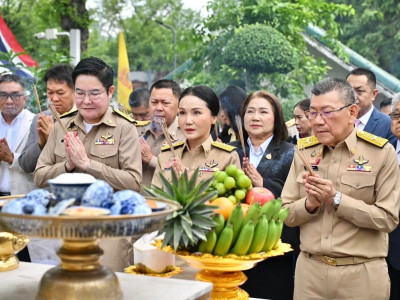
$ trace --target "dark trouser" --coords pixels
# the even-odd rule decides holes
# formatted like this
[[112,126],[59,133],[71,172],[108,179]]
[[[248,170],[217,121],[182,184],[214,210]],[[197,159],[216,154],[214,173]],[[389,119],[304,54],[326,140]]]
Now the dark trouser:
[[391,282],[390,300],[399,300],[400,298],[400,270],[395,269],[389,262],[388,260],[387,260],[389,275]]

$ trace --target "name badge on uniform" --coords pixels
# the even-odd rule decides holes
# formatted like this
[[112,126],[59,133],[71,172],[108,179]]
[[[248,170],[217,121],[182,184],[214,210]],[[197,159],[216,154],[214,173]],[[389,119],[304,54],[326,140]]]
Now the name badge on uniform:
[[113,135],[109,134],[109,132],[108,132],[100,137],[102,138],[95,141],[95,145],[113,145],[115,144],[115,140],[113,139],[112,138]]

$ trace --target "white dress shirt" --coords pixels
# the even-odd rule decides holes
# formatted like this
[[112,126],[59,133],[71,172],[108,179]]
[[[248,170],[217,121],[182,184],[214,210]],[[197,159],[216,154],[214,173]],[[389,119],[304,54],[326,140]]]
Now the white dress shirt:
[[[14,154],[16,139],[18,135],[22,121],[25,117],[26,111],[22,110],[14,119],[11,124],[7,124],[3,117],[2,113],[0,113],[0,139],[5,138],[9,146],[10,149]],[[10,192],[10,188],[9,167],[12,165],[8,163],[1,160],[0,167],[0,192]]]
[[247,142],[249,146],[250,151],[249,155],[250,163],[251,163],[257,168],[263,156],[263,155],[267,148],[273,137],[273,135],[272,135],[263,143],[259,146],[257,151],[255,151],[255,149],[250,139],[250,137],[248,137]]
[[359,124],[358,122],[356,122],[356,126],[359,131],[363,131],[372,114],[374,108],[373,104],[371,108],[365,115],[364,115],[360,118],[356,120],[359,120]]

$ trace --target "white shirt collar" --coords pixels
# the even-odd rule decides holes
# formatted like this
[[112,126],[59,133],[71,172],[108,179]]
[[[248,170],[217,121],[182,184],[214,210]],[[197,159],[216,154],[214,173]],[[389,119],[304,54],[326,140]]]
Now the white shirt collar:
[[374,105],[372,105],[371,109],[364,115],[360,118],[359,119],[361,123],[360,124],[358,127],[358,129],[360,129],[359,127],[362,123],[363,127],[362,130],[363,130],[368,122],[370,117],[371,117],[374,107]]

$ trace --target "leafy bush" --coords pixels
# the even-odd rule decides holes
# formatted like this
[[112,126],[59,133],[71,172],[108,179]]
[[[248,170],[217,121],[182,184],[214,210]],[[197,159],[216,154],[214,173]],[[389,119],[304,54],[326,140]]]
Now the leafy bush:
[[237,68],[243,68],[252,73],[287,73],[293,70],[296,64],[294,52],[291,46],[282,33],[267,25],[255,24],[243,27],[237,30],[232,38],[229,40],[223,53],[224,62],[229,66]]

